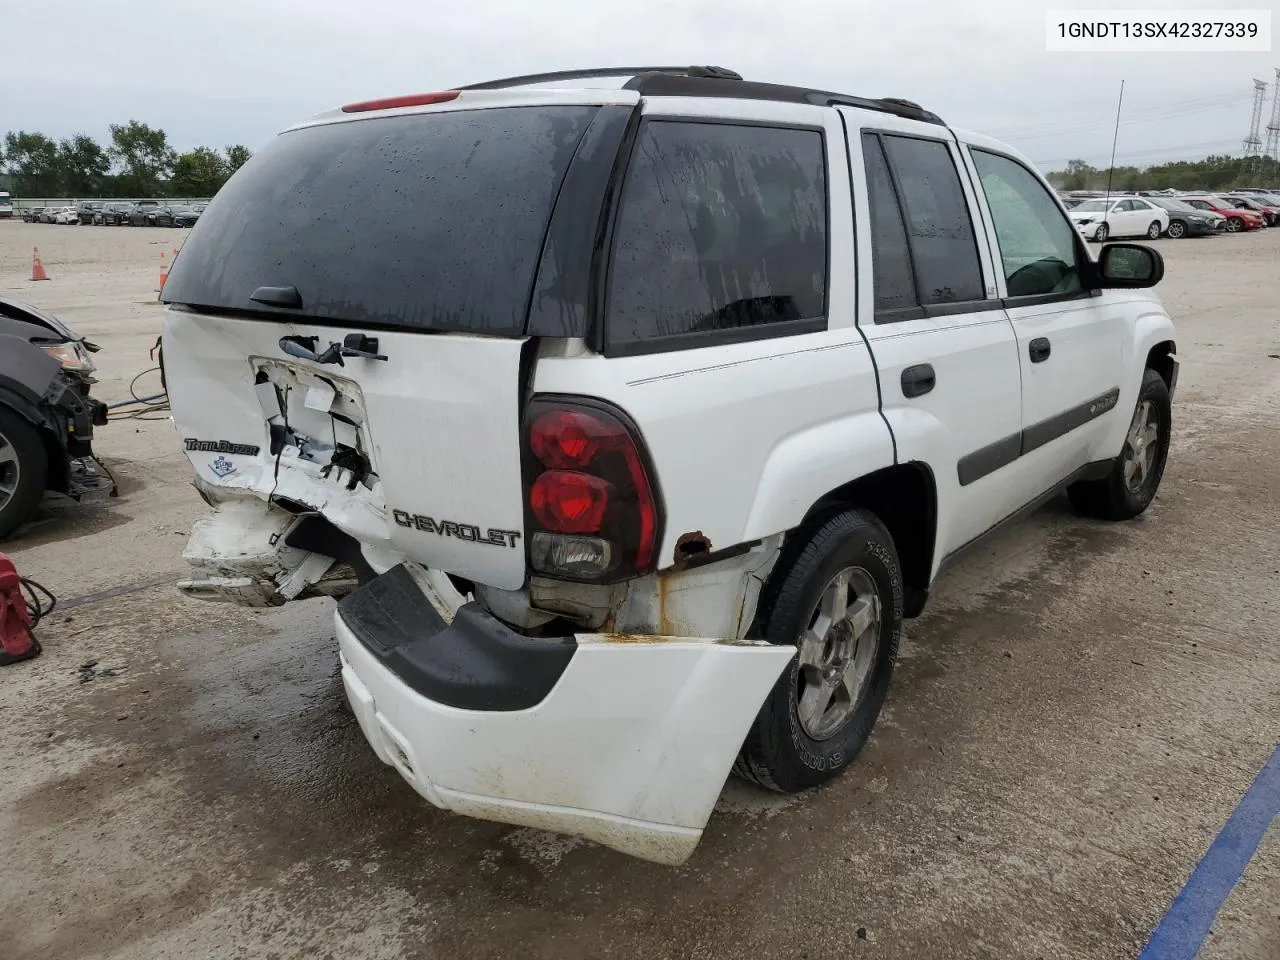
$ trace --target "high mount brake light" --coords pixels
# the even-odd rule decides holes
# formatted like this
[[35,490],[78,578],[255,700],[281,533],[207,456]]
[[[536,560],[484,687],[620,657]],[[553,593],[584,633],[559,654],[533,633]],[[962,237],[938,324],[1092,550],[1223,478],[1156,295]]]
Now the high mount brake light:
[[447,102],[457,99],[460,91],[443,91],[431,93],[415,94],[357,102],[342,106],[341,111],[345,113],[356,113],[416,106],[424,106]]
[[660,517],[656,489],[639,436],[624,415],[603,402],[574,399],[538,398],[531,403],[526,416],[526,482],[530,522],[530,563],[535,572],[553,577],[594,582],[609,582],[645,573],[655,568]]

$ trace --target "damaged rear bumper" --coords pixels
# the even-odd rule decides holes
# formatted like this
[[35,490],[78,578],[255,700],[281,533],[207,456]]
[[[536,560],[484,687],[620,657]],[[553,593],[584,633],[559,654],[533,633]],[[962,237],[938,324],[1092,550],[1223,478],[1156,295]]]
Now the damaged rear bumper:
[[632,856],[667,864],[680,864],[693,853],[743,739],[764,698],[794,654],[793,648],[712,639],[581,634],[534,638],[515,632],[473,603],[460,607],[450,624],[408,568],[399,565],[343,600],[335,616],[345,688],[354,712],[373,750],[432,804],[468,816],[582,836]]

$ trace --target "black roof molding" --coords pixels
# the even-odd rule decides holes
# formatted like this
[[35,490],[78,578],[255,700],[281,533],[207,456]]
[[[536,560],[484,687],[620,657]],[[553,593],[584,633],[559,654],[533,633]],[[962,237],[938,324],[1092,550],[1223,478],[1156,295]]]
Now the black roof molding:
[[827,106],[846,106],[886,113],[934,124],[945,125],[941,118],[910,101],[897,98],[872,99],[807,88],[704,76],[680,75],[657,72],[636,75],[624,86],[646,96],[678,96],[753,99]]
[[735,72],[726,68],[713,66],[642,66],[636,67],[594,68],[533,74],[480,82],[456,88],[462,90],[502,89],[508,87],[565,80],[601,78],[615,76],[633,76],[643,74],[661,74],[677,76],[731,79],[742,80],[741,76]]
[[746,81],[736,72],[722,66],[689,66],[606,67],[533,74],[481,82],[456,88],[462,90],[490,90],[564,80],[631,76],[623,88],[636,91],[643,96],[687,96],[767,100],[823,106],[846,106],[880,112],[934,124],[946,125],[941,118],[911,101],[898,98],[867,98],[802,87]]

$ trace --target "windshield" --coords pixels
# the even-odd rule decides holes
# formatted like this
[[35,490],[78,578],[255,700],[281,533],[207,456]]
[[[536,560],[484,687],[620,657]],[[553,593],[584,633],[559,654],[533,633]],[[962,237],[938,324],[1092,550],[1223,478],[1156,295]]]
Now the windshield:
[[1161,198],[1148,198],[1154,203],[1169,211],[1186,212],[1199,212],[1193,207],[1181,201]]
[[460,331],[519,336],[523,333],[534,274],[559,185],[597,107],[577,105],[478,109],[384,117],[311,126],[284,133],[240,169],[209,206],[165,283],[165,302],[280,314],[283,309],[263,306],[249,299],[259,286],[296,287],[303,305],[283,315],[438,331]]
[[1109,210],[1114,201],[1110,201],[1094,199],[1085,201],[1072,208],[1072,212],[1104,212]]

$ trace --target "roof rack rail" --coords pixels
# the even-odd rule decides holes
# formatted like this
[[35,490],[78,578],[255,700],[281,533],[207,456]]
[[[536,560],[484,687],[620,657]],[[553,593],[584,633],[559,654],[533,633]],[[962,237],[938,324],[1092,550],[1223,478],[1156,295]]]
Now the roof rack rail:
[[693,96],[766,100],[827,106],[843,105],[885,113],[945,126],[943,119],[913,102],[898,98],[865,98],[813,89],[768,83],[762,83],[713,75],[650,71],[637,74],[624,87],[646,96]]
[[462,90],[478,90],[495,89],[564,80],[600,78],[605,77],[661,74],[688,77],[712,78],[742,81],[741,75],[726,68],[714,66],[644,66],[638,67],[596,68],[541,73],[480,82],[456,88]]

